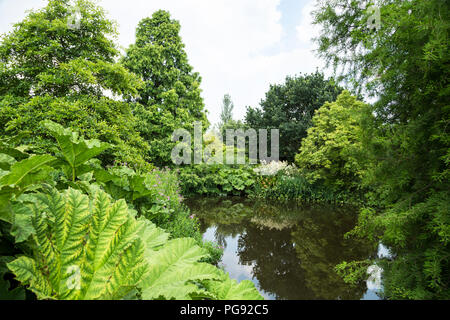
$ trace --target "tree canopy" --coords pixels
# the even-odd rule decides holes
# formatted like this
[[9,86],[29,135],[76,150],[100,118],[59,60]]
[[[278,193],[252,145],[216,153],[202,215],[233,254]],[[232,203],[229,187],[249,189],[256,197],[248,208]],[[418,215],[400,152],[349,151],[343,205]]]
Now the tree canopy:
[[223,98],[222,111],[221,109],[220,120],[221,121],[219,125],[221,127],[225,125],[229,122],[233,120],[233,114],[234,104],[231,99],[231,97],[229,94],[225,94]]
[[365,130],[363,142],[369,156],[368,167],[363,180],[363,185],[370,188],[369,198],[385,210],[365,210],[360,217],[359,233],[381,241],[390,247],[396,259],[386,264],[385,273],[385,295],[393,299],[403,298],[416,299],[449,298],[450,268],[450,247],[448,226],[450,219],[448,204],[450,186],[449,182],[450,144],[449,132],[450,112],[449,103],[449,63],[448,36],[450,16],[449,2],[437,0],[424,1],[384,0],[376,2],[382,19],[378,29],[369,28],[373,10],[366,10],[375,3],[368,1],[338,0],[326,1],[319,0],[314,22],[323,28],[318,41],[320,54],[334,67],[343,67],[342,78],[359,90],[371,94],[376,100],[373,111],[376,120]]
[[315,115],[312,120],[313,126],[309,128],[307,137],[303,139],[300,151],[295,157],[297,165],[306,171],[305,174],[313,183],[317,180],[322,180],[328,188],[337,190],[348,189],[357,189],[361,182],[361,177],[363,173],[363,164],[360,156],[362,152],[361,133],[362,128],[361,124],[363,116],[370,117],[370,110],[367,105],[350,95],[349,91],[345,91],[338,97],[336,102],[326,103],[322,107],[317,110]]
[[126,55],[122,60],[122,64],[129,70],[139,76],[144,81],[144,86],[139,89],[139,98],[130,100],[135,103],[134,113],[138,119],[138,129],[142,136],[150,145],[149,155],[153,162],[163,165],[169,163],[171,151],[174,145],[171,140],[173,130],[181,128],[192,130],[195,121],[202,121],[206,130],[208,123],[200,88],[201,78],[198,73],[194,72],[192,67],[189,63],[180,34],[180,25],[178,21],[171,19],[170,14],[162,9],[154,13],[151,17],[143,19],[138,25],[136,33],[136,42],[128,48]]
[[71,11],[65,0],[51,0],[45,8],[32,12],[22,21],[16,24],[11,32],[2,36],[0,47],[0,110],[1,134],[7,136],[21,135],[20,143],[32,144],[37,148],[45,151],[53,148],[40,123],[43,120],[52,120],[69,127],[76,128],[88,137],[113,143],[115,147],[109,154],[108,161],[112,161],[112,156],[131,162],[142,162],[148,147],[134,127],[134,117],[128,104],[121,101],[121,97],[135,96],[141,83],[139,79],[113,60],[119,55],[113,39],[116,34],[115,24],[106,18],[103,10],[89,1],[79,0],[76,4],[81,13],[80,28],[70,28],[68,21]]
[[326,102],[334,102],[342,90],[332,79],[326,79],[322,73],[318,72],[312,74],[302,75],[294,77],[287,77],[284,84],[279,84],[271,85],[269,90],[266,94],[265,100],[262,100],[260,104],[261,108],[256,108],[248,107],[246,117],[246,124],[252,128],[257,129],[280,129],[280,159],[292,162],[301,144],[302,139],[306,137],[308,128],[312,126],[312,119],[314,112]]

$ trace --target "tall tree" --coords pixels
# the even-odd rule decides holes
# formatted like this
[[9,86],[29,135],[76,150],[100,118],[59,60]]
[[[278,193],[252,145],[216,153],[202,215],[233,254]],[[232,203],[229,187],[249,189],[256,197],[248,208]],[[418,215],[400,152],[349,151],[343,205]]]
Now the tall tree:
[[336,85],[333,79],[326,79],[322,73],[317,72],[309,75],[300,75],[296,77],[287,77],[284,84],[271,85],[269,90],[266,94],[266,98],[260,104],[261,108],[248,108],[246,116],[246,124],[252,128],[257,129],[280,129],[280,159],[293,162],[295,155],[298,151],[301,144],[302,139],[306,137],[308,128],[312,126],[312,119],[314,112],[326,102],[330,102],[335,101],[338,95],[342,92],[342,88]]
[[202,121],[205,128],[208,124],[200,87],[201,79],[198,73],[194,72],[192,67],[189,63],[180,34],[180,25],[178,21],[172,20],[168,12],[160,10],[153,14],[151,18],[145,18],[139,23],[136,33],[136,43],[130,46],[122,62],[125,67],[142,78],[144,85],[139,91],[139,98],[131,100],[135,102],[134,113],[139,119],[138,127],[141,134],[149,143],[151,147],[150,156],[155,163],[161,165],[170,163],[170,155],[174,144],[171,140],[172,131],[179,128],[192,129],[194,121]]
[[233,120],[233,113],[234,105],[229,94],[225,94],[223,98],[222,110],[221,111],[220,118],[220,122],[219,126],[222,127],[232,120]]
[[379,0],[375,8],[373,1],[335,0],[319,0],[314,22],[323,27],[318,41],[320,54],[331,64],[344,70],[343,78],[360,90],[365,90],[377,99],[373,112],[375,119],[367,128],[364,141],[371,160],[364,179],[367,186],[371,188],[370,199],[375,200],[377,207],[385,207],[382,211],[366,210],[361,213],[359,231],[377,241],[381,241],[390,247],[395,257],[392,261],[385,262],[384,286],[386,296],[390,298],[429,299],[450,299],[450,220],[449,199],[450,129],[449,52],[450,2],[440,0]]
[[79,0],[74,4],[81,14],[79,26],[72,27],[69,20],[74,10],[69,5],[69,1],[57,0],[50,0],[44,9],[31,12],[24,20],[16,24],[11,32],[2,36],[0,46],[0,136],[16,135],[20,133],[21,143],[36,145],[43,150],[51,149],[53,144],[40,124],[40,120],[52,120],[67,127],[71,127],[91,138],[97,138],[117,146],[106,156],[111,163],[114,157],[132,162],[140,160],[143,164],[143,156],[148,148],[134,128],[134,118],[128,104],[108,97],[104,93],[109,90],[118,97],[136,95],[140,80],[114,61],[119,53],[112,39],[116,34],[115,24],[107,19],[103,10],[87,0]]
[[337,102],[327,103],[316,111],[312,121],[314,125],[308,129],[308,136],[302,141],[302,145],[299,152],[296,156],[296,162],[301,169],[306,169],[304,174],[311,182],[319,181],[325,184],[327,188],[338,192],[346,189],[354,194],[358,190],[361,183],[361,177],[363,170],[364,161],[361,161],[362,145],[361,138],[362,122],[371,117],[369,107],[349,94],[346,90],[337,98]]
[[227,133],[226,135],[227,130],[238,130],[240,129],[245,130],[249,128],[240,120],[234,120],[233,117],[234,103],[233,103],[229,94],[225,94],[223,99],[222,110],[221,109],[220,121],[218,125],[218,130],[222,137],[222,141],[226,144]]

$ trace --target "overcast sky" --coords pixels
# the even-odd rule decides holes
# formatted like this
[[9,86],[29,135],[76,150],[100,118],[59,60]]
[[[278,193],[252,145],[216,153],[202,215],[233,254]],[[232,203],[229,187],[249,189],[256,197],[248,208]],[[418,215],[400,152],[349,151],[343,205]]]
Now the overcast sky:
[[[100,0],[99,3],[119,25],[119,44],[125,48],[135,41],[135,29],[139,21],[159,9],[168,10],[181,24],[181,35],[186,47],[190,63],[202,77],[202,89],[206,107],[209,112],[208,118],[213,123],[218,122],[223,95],[229,92],[235,105],[234,119],[243,119],[246,105],[257,106],[269,88],[270,84],[283,82],[287,75],[314,72],[317,68],[323,72],[324,63],[314,55],[315,46],[310,39],[317,34],[316,28],[312,26],[310,13],[316,0],[128,0]],[[36,9],[45,5],[46,0],[0,0],[0,34],[11,30],[12,24],[24,18],[28,9]]]

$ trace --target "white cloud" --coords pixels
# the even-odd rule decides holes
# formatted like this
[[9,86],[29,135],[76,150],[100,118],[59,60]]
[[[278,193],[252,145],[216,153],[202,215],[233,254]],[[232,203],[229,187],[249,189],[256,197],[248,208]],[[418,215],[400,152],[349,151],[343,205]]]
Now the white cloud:
[[315,8],[314,4],[311,0],[302,10],[302,17],[300,23],[296,28],[298,38],[302,43],[306,44],[310,44],[312,39],[319,35],[319,29],[312,24],[313,20],[312,13]]
[[[173,18],[179,20],[182,28],[181,33],[191,65],[199,72],[203,79],[202,83],[203,95],[209,114],[210,121],[214,123],[218,121],[222,98],[225,93],[231,94],[235,106],[235,118],[244,118],[246,105],[257,106],[272,83],[278,83],[284,80],[285,76],[314,71],[321,65],[312,52],[309,38],[299,37],[298,49],[294,49],[284,52],[272,49],[280,47],[284,31],[281,22],[282,13],[278,9],[280,0],[129,0],[100,0],[99,4],[106,9],[110,17],[119,23],[119,42],[124,48],[135,41],[135,28],[141,19],[149,16],[158,9],[170,10]],[[0,0],[0,33],[9,30],[9,23],[18,21],[26,15],[22,12],[27,8],[42,6],[42,0]],[[307,14],[311,7],[308,3],[302,13],[302,19],[299,23],[297,30],[303,30],[302,34],[312,34],[314,30],[309,24],[310,20]],[[274,53],[267,55],[268,48]]]
[[14,23],[20,22],[27,14],[26,11],[30,9],[35,8],[43,7],[47,1],[43,0],[24,0],[20,1],[8,0],[0,0],[0,34],[7,32],[11,30]]

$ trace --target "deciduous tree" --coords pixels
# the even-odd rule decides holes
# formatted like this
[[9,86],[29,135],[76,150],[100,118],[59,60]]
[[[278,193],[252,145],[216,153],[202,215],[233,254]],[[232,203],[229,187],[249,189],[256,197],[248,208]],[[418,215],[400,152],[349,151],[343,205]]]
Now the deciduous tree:
[[246,122],[251,128],[260,129],[280,129],[280,159],[292,162],[301,144],[302,139],[306,137],[307,129],[313,125],[311,121],[315,111],[325,103],[335,101],[342,89],[334,83],[334,79],[325,79],[323,74],[317,72],[312,74],[302,75],[294,77],[287,77],[284,84],[271,85],[270,89],[266,94],[266,98],[260,104],[262,108],[254,108],[250,107],[247,109]]
[[135,102],[134,113],[138,119],[138,128],[141,134],[151,147],[150,156],[154,162],[160,165],[167,164],[171,161],[171,151],[174,146],[172,139],[172,134],[174,130],[182,128],[192,130],[195,121],[202,121],[206,130],[208,124],[200,87],[201,79],[198,73],[194,72],[190,64],[180,35],[180,25],[178,21],[171,19],[170,14],[160,9],[150,17],[142,20],[137,27],[136,36],[136,43],[130,46],[122,62],[125,67],[139,76],[144,82],[144,86],[139,89],[139,98],[131,100]]

